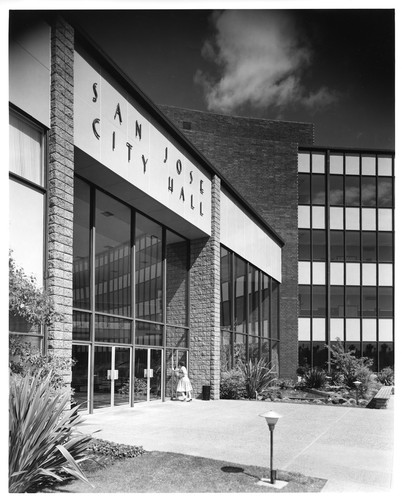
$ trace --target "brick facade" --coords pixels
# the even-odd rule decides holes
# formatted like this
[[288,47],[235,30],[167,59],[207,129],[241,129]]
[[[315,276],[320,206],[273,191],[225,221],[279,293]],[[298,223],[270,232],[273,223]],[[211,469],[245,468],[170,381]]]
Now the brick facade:
[[298,232],[297,219],[298,215],[297,156],[299,144],[313,144],[314,136],[312,124],[242,118],[162,106],[161,109],[213,165],[256,210],[279,235],[285,242],[282,257],[282,272],[280,316],[280,377],[294,377],[298,361]]
[[211,399],[219,399],[220,371],[220,179],[215,176],[212,181],[212,228],[210,237],[191,241],[190,250],[190,359],[189,363],[191,380],[193,385],[195,398],[201,394],[203,385],[211,386]]
[[[50,113],[51,127],[49,133],[48,199],[48,261],[47,288],[55,303],[57,311],[63,315],[63,320],[52,325],[48,332],[49,338],[49,347],[55,355],[67,360],[71,359],[72,324],[73,254],[73,210],[74,188],[74,145],[73,122],[73,94],[74,30],[61,18],[57,18],[52,26],[51,39],[51,108]],[[71,373],[66,373],[66,379],[71,379]]]

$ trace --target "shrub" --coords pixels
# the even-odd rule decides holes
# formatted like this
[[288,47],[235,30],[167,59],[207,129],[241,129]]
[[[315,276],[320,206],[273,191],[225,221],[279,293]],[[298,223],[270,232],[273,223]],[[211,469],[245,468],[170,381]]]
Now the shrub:
[[276,370],[266,358],[262,358],[257,360],[250,360],[246,363],[240,361],[238,365],[244,375],[246,392],[248,398],[252,399],[256,397],[256,393],[260,394],[269,387],[276,378],[277,373]]
[[41,371],[31,376],[12,375],[10,379],[9,402],[9,489],[10,493],[32,492],[56,481],[61,481],[68,476],[73,476],[89,483],[79,465],[86,457],[87,445],[91,437],[78,433],[75,428],[82,421],[76,409],[69,410],[68,406],[70,395],[66,393],[55,393],[51,383],[52,373],[50,372],[43,378]]
[[221,373],[220,390],[220,399],[241,399],[246,397],[246,393],[245,382],[244,374],[238,369],[231,369]]
[[306,387],[311,388],[319,389],[325,387],[327,381],[326,377],[326,373],[325,371],[318,368],[313,368],[304,374],[304,383]]
[[296,384],[292,379],[284,378],[282,379],[278,379],[276,383],[277,387],[278,387],[281,389],[291,389],[295,388]]
[[335,371],[339,372],[342,378],[344,384],[350,388],[355,388],[354,383],[357,379],[357,374],[364,368],[370,369],[374,361],[366,357],[361,357],[357,358],[354,354],[355,351],[351,351],[345,352],[342,343],[338,337],[335,343],[328,346],[331,354]]
[[392,368],[391,367],[387,367],[383,369],[377,374],[377,380],[382,384],[388,386],[394,385],[394,372]]
[[139,446],[134,446],[116,443],[100,439],[93,438],[88,445],[87,449],[95,455],[99,455],[111,457],[115,459],[132,458],[142,455],[144,451],[143,447]]

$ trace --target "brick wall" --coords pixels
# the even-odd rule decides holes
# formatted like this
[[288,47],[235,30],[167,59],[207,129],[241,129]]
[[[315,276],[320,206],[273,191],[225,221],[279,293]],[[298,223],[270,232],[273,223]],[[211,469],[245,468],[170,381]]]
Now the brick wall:
[[189,371],[194,390],[194,396],[199,397],[202,391],[202,385],[211,386],[211,399],[219,399],[220,371],[220,242],[220,179],[215,176],[212,181],[212,232],[211,237],[192,240],[190,246],[190,352]]
[[[312,144],[314,140],[313,124],[242,118],[162,106],[161,110],[167,115],[200,151],[282,238],[285,243],[283,248],[280,320],[280,377],[294,377],[298,361],[298,304],[297,295],[298,273],[298,240],[297,217],[298,192],[297,179],[297,160],[298,144]],[[185,129],[182,122],[187,122]]]
[[[54,324],[49,330],[49,347],[55,355],[67,359],[71,359],[72,321],[72,292],[73,228],[74,166],[73,123],[73,73],[74,51],[74,31],[61,17],[53,22],[51,38],[51,127],[49,133],[48,201],[48,269],[47,284],[49,293],[55,302],[57,311],[63,315],[63,320]],[[71,372],[66,372],[65,376],[67,381],[71,379]]]

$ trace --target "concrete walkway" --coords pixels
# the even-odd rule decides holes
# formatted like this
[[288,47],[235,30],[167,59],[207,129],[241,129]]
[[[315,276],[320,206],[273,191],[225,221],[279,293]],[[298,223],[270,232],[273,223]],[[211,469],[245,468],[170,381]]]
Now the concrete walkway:
[[229,400],[180,402],[176,401],[137,403],[134,408],[122,407],[95,411],[94,415],[86,415],[81,431],[87,433],[100,429],[94,436],[120,443],[144,446],[145,450],[167,451],[211,458],[244,465],[269,466],[269,431],[264,419],[258,416],[271,409],[282,415],[274,431],[274,468],[329,480],[323,492],[389,492],[393,491],[392,479],[394,438],[393,429],[394,412],[392,397],[388,409],[381,410],[335,406]]

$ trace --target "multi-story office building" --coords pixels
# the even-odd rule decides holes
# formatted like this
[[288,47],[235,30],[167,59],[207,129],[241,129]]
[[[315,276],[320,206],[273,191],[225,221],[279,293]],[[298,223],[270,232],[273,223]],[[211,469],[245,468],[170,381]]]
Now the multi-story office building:
[[35,331],[12,316],[9,329],[61,357],[76,360],[71,373],[66,374],[78,400],[87,410],[168,397],[174,392],[172,369],[182,359],[187,364],[197,397],[208,386],[214,399],[219,397],[220,370],[234,365],[237,359],[269,358],[281,377],[295,377],[299,360],[321,365],[327,357],[321,346],[335,337],[376,358],[376,368],[392,364],[393,343],[393,153],[362,153],[314,149],[312,124],[234,117],[154,105],[80,30],[58,13],[12,12],[10,26],[10,246],[17,264],[36,276],[39,285],[45,287],[63,318],[42,331]]

